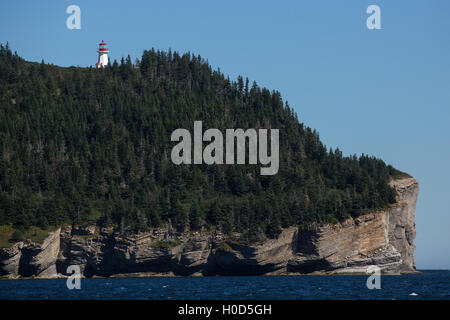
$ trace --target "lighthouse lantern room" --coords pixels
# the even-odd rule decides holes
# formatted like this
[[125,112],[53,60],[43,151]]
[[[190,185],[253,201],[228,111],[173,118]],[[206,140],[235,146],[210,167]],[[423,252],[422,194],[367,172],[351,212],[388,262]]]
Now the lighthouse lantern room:
[[98,56],[98,62],[96,63],[96,67],[99,68],[106,67],[108,64],[108,55],[109,51],[106,47],[106,43],[102,40],[103,41],[99,43]]

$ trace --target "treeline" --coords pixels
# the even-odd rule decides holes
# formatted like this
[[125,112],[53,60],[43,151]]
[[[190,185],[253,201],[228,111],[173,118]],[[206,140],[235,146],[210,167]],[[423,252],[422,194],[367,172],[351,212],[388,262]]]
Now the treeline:
[[[244,241],[251,241],[276,236],[283,227],[294,225],[308,227],[318,223],[334,222],[359,215],[366,211],[385,207],[395,201],[395,192],[388,184],[390,177],[400,172],[378,159],[366,155],[346,157],[338,150],[329,150],[321,143],[317,132],[300,123],[292,108],[282,100],[279,92],[269,90],[240,77],[233,82],[218,70],[214,70],[199,56],[152,50],[144,52],[141,60],[132,63],[129,57],[104,69],[71,67],[63,68],[43,63],[29,63],[5,46],[0,48],[0,225],[11,224],[18,228],[76,223],[118,224],[123,232],[136,232],[169,223],[180,231],[214,226],[227,233],[240,232]],[[194,120],[202,120],[205,128],[280,128],[280,169],[276,176],[260,176],[260,165],[174,165],[170,160],[170,153],[174,143],[170,141],[170,133],[177,128],[192,129]]]

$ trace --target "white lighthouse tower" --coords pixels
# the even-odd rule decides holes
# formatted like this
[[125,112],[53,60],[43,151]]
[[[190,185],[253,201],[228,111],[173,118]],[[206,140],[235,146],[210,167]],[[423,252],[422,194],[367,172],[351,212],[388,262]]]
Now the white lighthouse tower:
[[103,41],[99,43],[98,56],[98,61],[96,64],[97,68],[99,68],[106,67],[108,64],[108,55],[109,51],[106,47],[106,43],[102,40]]

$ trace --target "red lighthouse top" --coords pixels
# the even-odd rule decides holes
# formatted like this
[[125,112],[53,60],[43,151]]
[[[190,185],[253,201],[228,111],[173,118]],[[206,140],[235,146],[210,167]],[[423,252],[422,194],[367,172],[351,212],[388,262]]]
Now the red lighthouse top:
[[98,53],[108,53],[109,51],[106,47],[106,43],[102,40],[103,41],[99,43],[99,46]]

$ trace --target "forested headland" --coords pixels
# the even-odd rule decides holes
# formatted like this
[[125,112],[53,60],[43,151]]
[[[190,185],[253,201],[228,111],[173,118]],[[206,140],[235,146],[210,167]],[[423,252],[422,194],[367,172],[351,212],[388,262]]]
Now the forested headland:
[[[18,241],[32,228],[44,229],[67,224],[114,224],[122,233],[133,233],[168,224],[179,232],[204,228],[216,228],[226,234],[239,233],[244,243],[277,236],[282,228],[295,225],[305,228],[358,216],[368,211],[385,208],[395,202],[395,192],[389,185],[390,179],[403,173],[373,156],[344,156],[340,150],[329,149],[320,141],[318,133],[305,125],[278,92],[263,88],[243,77],[232,80],[218,70],[214,70],[201,56],[152,49],[144,52],[141,59],[134,62],[128,57],[103,69],[74,67],[64,68],[52,65],[25,61],[4,44],[0,48],[0,226],[14,231],[11,241]],[[228,128],[279,128],[280,160],[278,175],[260,176],[260,165],[175,165],[170,160],[170,151],[174,144],[170,139],[171,132],[178,128],[191,128],[195,120],[202,120],[204,127],[224,130]]]

